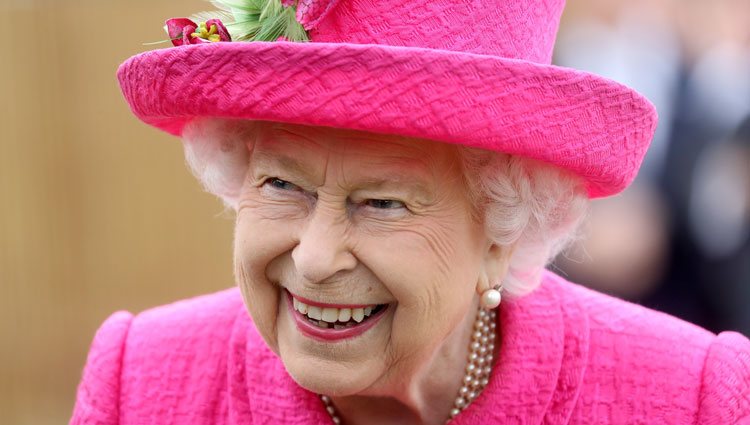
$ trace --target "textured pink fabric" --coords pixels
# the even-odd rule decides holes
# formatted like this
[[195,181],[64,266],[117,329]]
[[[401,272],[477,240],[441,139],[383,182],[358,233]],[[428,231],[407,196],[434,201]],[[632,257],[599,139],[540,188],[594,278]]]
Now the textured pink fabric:
[[656,127],[656,114],[652,105],[634,90],[596,75],[549,65],[563,0],[491,1],[457,0],[410,1],[394,0],[301,0],[297,15],[309,31],[311,42],[239,42],[184,46],[152,51],[132,57],[120,66],[118,77],[124,95],[134,113],[144,122],[178,136],[186,123],[196,117],[209,116],[257,119],[345,128],[425,138],[527,156],[564,167],[584,177],[591,198],[618,193],[634,179]]
[[[735,424],[750,420],[750,341],[737,333],[726,332],[716,335],[679,319],[597,293],[548,274],[538,290],[522,299],[502,303],[498,320],[502,337],[499,359],[487,388],[474,403],[451,423],[455,425],[488,424]],[[285,371],[282,363],[263,343],[246,312],[237,288],[157,308],[133,316],[122,312],[114,314],[101,327],[94,340],[81,383],[71,424],[331,424],[318,397],[298,386]]]
[[297,3],[297,14],[296,12],[297,21],[301,23],[306,30],[310,30],[316,27],[337,4],[338,0],[299,0]]
[[321,14],[309,11],[328,11],[314,26],[306,25],[310,30],[311,40],[317,42],[420,47],[438,50],[469,53],[524,60],[544,64],[551,62],[554,43],[565,0],[482,0],[443,0],[421,1],[380,0],[301,0],[298,16],[310,20],[307,15],[317,16]]

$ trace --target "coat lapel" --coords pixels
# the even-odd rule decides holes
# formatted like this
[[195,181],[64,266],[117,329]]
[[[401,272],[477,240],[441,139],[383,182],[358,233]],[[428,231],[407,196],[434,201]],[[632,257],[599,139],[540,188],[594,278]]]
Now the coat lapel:
[[229,386],[233,406],[230,406],[230,424],[243,425],[287,424],[292,425],[331,423],[330,419],[317,395],[302,388],[288,374],[279,358],[269,349],[256,330],[244,307],[241,313],[242,317],[237,319],[230,364],[234,365],[229,375]]

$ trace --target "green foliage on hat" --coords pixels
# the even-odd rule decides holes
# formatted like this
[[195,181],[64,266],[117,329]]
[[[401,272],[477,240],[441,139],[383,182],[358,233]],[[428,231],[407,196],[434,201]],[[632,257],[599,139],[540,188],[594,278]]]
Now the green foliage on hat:
[[308,41],[309,37],[305,29],[296,19],[296,4],[286,7],[282,5],[281,0],[209,0],[219,11],[202,12],[191,16],[196,21],[206,21],[210,19],[221,19],[229,32],[233,41],[277,41],[281,36],[289,41]]

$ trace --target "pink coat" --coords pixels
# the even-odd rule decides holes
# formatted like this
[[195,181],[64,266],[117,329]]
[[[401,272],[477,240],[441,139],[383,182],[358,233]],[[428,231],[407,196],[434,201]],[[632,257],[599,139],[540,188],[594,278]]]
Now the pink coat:
[[[499,359],[486,390],[451,424],[722,424],[750,423],[750,341],[736,332],[724,332],[717,335],[675,318],[583,288],[549,273],[538,290],[525,298],[501,304],[499,317],[502,339]],[[265,345],[248,316],[237,288],[224,291],[156,308],[135,315],[118,311],[105,321],[94,338],[78,393],[71,424],[242,424],[331,424],[319,398],[296,384],[286,372],[281,362]]]

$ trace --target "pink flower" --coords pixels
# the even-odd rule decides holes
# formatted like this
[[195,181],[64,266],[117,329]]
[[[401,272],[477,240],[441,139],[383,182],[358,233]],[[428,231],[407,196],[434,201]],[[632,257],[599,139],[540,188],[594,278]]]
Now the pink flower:
[[198,24],[187,18],[173,18],[166,21],[165,28],[174,46],[179,46],[189,44],[194,44],[225,41],[231,41],[231,37],[228,31],[222,22],[218,19],[213,19]]
[[[223,23],[218,19],[212,19],[205,22],[206,27],[208,27],[209,35],[216,34],[219,36],[219,41],[231,41],[231,37],[227,29]],[[214,25],[216,28],[214,31]]]
[[192,44],[190,34],[194,33],[198,26],[192,20],[185,18],[173,18],[166,21],[166,28],[168,35],[174,46],[180,46],[184,44]]

